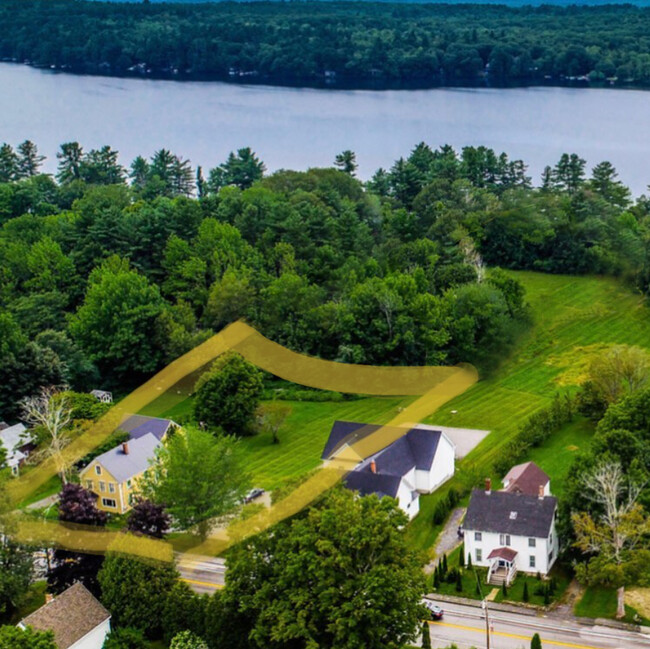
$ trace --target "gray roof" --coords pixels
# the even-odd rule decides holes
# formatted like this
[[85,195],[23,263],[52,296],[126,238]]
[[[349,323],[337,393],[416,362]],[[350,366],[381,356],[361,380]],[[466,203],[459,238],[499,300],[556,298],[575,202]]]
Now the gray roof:
[[99,463],[119,482],[125,481],[143,472],[149,467],[150,461],[154,458],[156,449],[160,446],[160,442],[153,434],[149,433],[137,439],[128,441],[128,454],[124,453],[122,444],[98,456],[93,462]]
[[[412,428],[388,446],[363,461],[344,478],[345,486],[364,495],[374,494],[396,497],[402,478],[414,468],[427,471],[431,468],[442,433],[438,431],[427,429]],[[352,443],[378,430],[382,426],[343,421],[335,421],[323,453],[323,459],[329,458],[344,445]],[[376,472],[372,471],[371,464],[374,460]]]
[[175,422],[168,419],[138,415],[130,415],[120,423],[119,429],[124,431],[130,433],[131,439],[137,439],[149,433],[153,434],[160,442],[171,426],[176,426]]
[[488,532],[538,538],[547,538],[550,532],[554,518],[557,505],[557,499],[551,496],[540,497],[517,493],[498,491],[492,491],[487,494],[484,490],[476,489],[472,492],[463,526],[465,530]]
[[110,614],[98,600],[80,583],[75,584],[34,612],[22,620],[21,625],[33,627],[36,631],[53,631],[58,649],[67,649],[72,646],[98,626],[110,618]]
[[385,496],[396,497],[398,492],[399,486],[402,478],[400,476],[375,474],[369,471],[351,471],[344,479],[344,484],[350,489],[358,492],[363,496],[372,494],[376,494],[380,497]]
[[[371,459],[375,460],[378,473],[403,476],[414,467],[419,470],[429,470],[433,462],[442,432],[434,430],[415,428],[411,429],[396,440],[364,462],[367,465]],[[343,421],[335,421],[321,458],[329,460],[333,453],[346,444],[353,443],[357,440],[378,430],[383,426]]]

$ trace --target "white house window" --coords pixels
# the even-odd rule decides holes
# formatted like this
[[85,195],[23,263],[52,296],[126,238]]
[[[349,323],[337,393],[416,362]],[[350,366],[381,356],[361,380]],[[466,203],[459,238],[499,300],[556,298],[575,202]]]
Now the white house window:
[[114,499],[106,498],[102,498],[102,503],[105,507],[114,508],[116,507],[116,502]]
[[109,491],[111,493],[115,493],[115,484],[111,482],[112,483],[108,483]]
[[530,555],[529,558],[529,567],[534,568],[536,567],[536,558],[534,555]]
[[93,481],[91,480],[87,480],[86,482],[86,486],[88,490],[92,490],[93,486]]
[[509,534],[501,534],[500,537],[500,545],[503,546],[510,546],[511,542],[511,538]]
[[534,538],[529,538],[528,541],[528,546],[531,547],[536,547],[536,539]]
[[480,532],[475,532],[474,535],[474,540],[477,541],[481,541],[482,539],[482,533]]
[[548,556],[548,559],[549,563],[552,561],[553,557],[553,551],[552,549]]
[[106,490],[106,483],[102,481],[100,481],[99,484],[99,488],[100,492],[105,492]]
[[481,562],[482,560],[482,549],[477,548],[475,551],[476,558],[476,562]]
[[96,475],[101,475],[101,466],[99,465],[95,465],[95,469]]

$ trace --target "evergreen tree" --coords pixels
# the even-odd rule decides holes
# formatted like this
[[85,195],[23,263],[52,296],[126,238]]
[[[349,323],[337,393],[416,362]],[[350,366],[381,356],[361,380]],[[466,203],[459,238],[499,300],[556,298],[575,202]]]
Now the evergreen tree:
[[356,162],[356,154],[350,150],[346,150],[336,156],[334,164],[340,170],[350,175],[354,176],[358,166]]
[[460,568],[464,568],[465,564],[464,557],[465,557],[464,548],[464,544],[461,544],[459,555],[459,566]]
[[529,594],[528,585],[527,581],[525,581],[523,590],[522,599],[525,603],[529,602]]
[[75,180],[81,179],[81,173],[84,154],[83,149],[78,142],[68,142],[60,145],[60,150],[57,154],[58,163],[57,180],[62,184],[68,184]]
[[542,649],[542,646],[541,639],[538,633],[535,633],[532,638],[531,640],[530,649]]
[[18,159],[18,166],[20,177],[25,178],[29,178],[38,174],[44,160],[45,156],[39,155],[37,146],[29,140],[26,140],[17,146]]
[[502,593],[504,598],[507,597],[508,593],[508,590],[507,585],[505,580],[502,585]]
[[456,592],[462,592],[463,590],[462,578],[462,574],[460,570],[457,570],[456,575],[456,586],[455,588]]
[[19,176],[19,158],[12,146],[4,142],[0,147],[0,183],[8,183],[17,180]]
[[422,634],[422,644],[421,642],[422,649],[431,649],[432,646],[429,625],[425,620],[422,625],[421,636]]
[[473,566],[472,562],[472,558],[471,553],[468,553],[467,556],[467,569],[470,570],[471,570]]

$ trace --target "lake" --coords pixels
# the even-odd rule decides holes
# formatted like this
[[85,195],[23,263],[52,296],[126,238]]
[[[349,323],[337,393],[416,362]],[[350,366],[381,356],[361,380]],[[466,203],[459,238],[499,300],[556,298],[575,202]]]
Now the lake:
[[551,88],[485,89],[443,89],[384,91],[319,90],[207,82],[182,82],[69,75],[3,62],[0,67],[0,140],[16,144],[30,138],[48,158],[45,171],[55,171],[58,144],[78,140],[86,150],[108,144],[120,151],[122,164],[128,165],[136,155],[150,156],[156,148],[167,148],[207,170],[223,161],[231,150],[250,145],[271,171],[281,168],[301,169],[331,165],[335,155],[346,148],[356,151],[360,177],[367,180],[378,167],[388,167],[422,140],[434,147],[447,143],[457,148],[467,145],[485,145],[525,161],[536,185],[545,165],[555,163],[563,152],[577,152],[592,166],[605,159],[612,162],[635,195],[643,193],[650,181],[650,92],[632,90]]

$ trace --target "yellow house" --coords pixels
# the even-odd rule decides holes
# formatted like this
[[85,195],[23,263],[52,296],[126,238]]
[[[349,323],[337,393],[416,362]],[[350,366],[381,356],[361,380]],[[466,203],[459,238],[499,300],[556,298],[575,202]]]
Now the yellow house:
[[133,495],[138,481],[149,466],[155,455],[155,451],[162,444],[153,433],[148,433],[140,438],[130,440],[98,456],[80,472],[81,485],[94,493],[97,497],[97,507],[103,511],[122,515],[132,507]]

